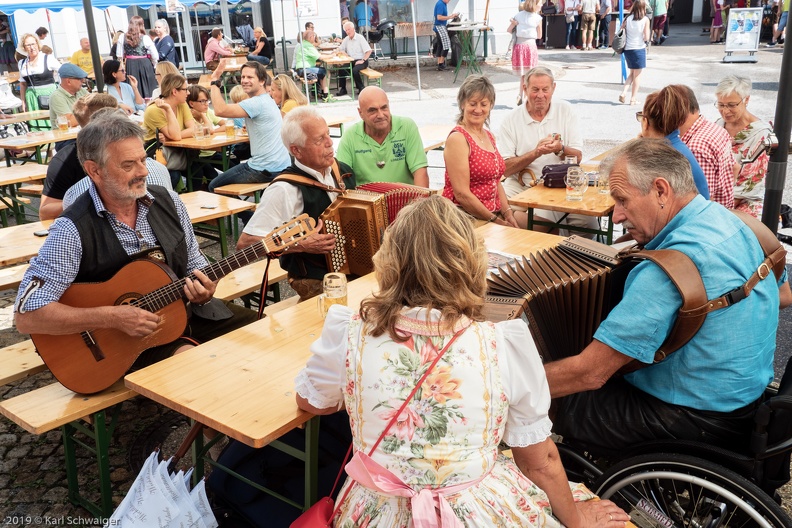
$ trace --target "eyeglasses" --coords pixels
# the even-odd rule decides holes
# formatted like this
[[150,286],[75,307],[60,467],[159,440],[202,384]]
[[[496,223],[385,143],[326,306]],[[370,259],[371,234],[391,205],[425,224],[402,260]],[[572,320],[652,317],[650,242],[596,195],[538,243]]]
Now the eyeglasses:
[[643,112],[642,111],[638,111],[635,115],[636,119],[639,123],[642,123],[642,121],[644,118]]
[[185,87],[181,88],[178,88],[179,91],[185,91],[185,92],[189,91],[189,89]]
[[23,48],[34,48],[39,46],[35,43],[27,43],[29,44],[24,44]]
[[200,99],[195,101],[195,102],[202,104],[208,104],[209,100],[207,99]]
[[716,102],[714,105],[718,110],[726,109],[726,108],[730,109],[734,109],[736,108],[746,100],[742,98],[739,102],[725,103]]

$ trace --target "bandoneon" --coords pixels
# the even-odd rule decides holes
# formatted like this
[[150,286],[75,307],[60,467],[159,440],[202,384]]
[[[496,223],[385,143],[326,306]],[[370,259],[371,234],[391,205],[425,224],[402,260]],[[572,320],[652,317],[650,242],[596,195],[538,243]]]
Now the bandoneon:
[[621,298],[627,273],[633,266],[619,265],[615,249],[606,246],[613,254],[596,253],[590,250],[590,240],[572,236],[554,248],[544,250],[502,266],[488,277],[488,292],[484,312],[489,321],[524,317],[528,322],[531,333],[544,362],[553,361],[578,354],[591,342],[600,323]]
[[354,190],[348,190],[338,196],[334,202],[319,217],[325,223],[321,232],[336,235],[336,246],[327,256],[328,271],[362,276],[373,271],[372,258],[380,246],[385,229],[403,207],[416,198],[428,196],[436,192],[425,188],[400,183],[379,182],[362,185]]

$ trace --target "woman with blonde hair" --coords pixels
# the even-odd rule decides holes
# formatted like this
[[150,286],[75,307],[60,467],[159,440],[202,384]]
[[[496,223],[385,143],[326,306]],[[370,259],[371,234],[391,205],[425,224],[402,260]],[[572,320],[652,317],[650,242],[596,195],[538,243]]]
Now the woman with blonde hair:
[[151,98],[154,89],[157,85],[154,68],[158,62],[159,55],[156,46],[146,31],[142,17],[134,16],[130,18],[128,29],[124,37],[117,42],[115,51],[118,59],[124,63],[127,73],[137,79],[139,92],[143,98]]
[[174,74],[181,75],[181,73],[177,67],[172,63],[168,61],[159,61],[155,68],[155,78],[158,86],[152,91],[151,99],[154,99],[160,96],[161,92],[160,84],[163,78],[168,74]]
[[[21,37],[22,48],[28,55],[17,63],[20,75],[20,98],[22,102],[22,111],[33,111],[41,109],[41,103],[48,102],[49,97],[57,88],[55,84],[57,72],[60,65],[54,57],[50,60],[49,55],[41,52],[41,46],[39,38],[35,34],[27,33]],[[34,121],[33,127],[49,129],[51,125],[46,121]]]
[[308,101],[307,97],[300,90],[291,78],[284,74],[278,74],[272,82],[271,96],[280,109],[283,117],[290,111],[298,106],[307,105]]
[[257,27],[253,30],[256,46],[254,49],[247,57],[248,60],[253,60],[261,63],[266,66],[270,64],[273,52],[266,34],[261,27]]
[[[411,526],[490,527],[562,526],[622,528],[629,517],[611,501],[588,501],[594,495],[583,486],[568,483],[551,434],[550,394],[542,363],[526,324],[520,319],[495,323],[483,321],[481,311],[486,291],[487,249],[467,216],[442,197],[432,196],[407,205],[385,232],[382,245],[373,258],[378,291],[363,300],[359,313],[339,304],[330,307],[320,338],[311,345],[312,356],[295,381],[298,407],[315,414],[330,414],[345,408],[351,424],[354,457],[346,467],[349,478],[339,493],[334,526],[377,526],[383,528]],[[497,446],[502,442],[512,447],[513,460],[501,454]],[[390,422],[398,417],[380,445],[373,447]]]
[[[485,126],[489,124],[490,114],[495,101],[495,88],[484,75],[471,75],[466,78],[459,90],[457,97],[459,112],[456,126],[448,136],[443,154],[446,167],[443,196],[451,200],[475,219],[516,227],[527,227],[527,215],[523,212],[515,213],[510,207],[504,190],[500,181],[505,172],[505,163],[496,146],[495,137]],[[520,216],[519,226],[515,214]]]

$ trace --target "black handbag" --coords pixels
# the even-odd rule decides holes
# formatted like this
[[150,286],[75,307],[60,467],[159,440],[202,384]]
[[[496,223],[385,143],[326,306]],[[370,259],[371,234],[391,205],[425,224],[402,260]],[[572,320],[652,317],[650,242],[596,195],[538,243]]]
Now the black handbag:
[[570,167],[579,167],[579,164],[551,164],[547,165],[542,168],[542,175],[544,186],[551,188],[565,188],[566,185],[564,180]]

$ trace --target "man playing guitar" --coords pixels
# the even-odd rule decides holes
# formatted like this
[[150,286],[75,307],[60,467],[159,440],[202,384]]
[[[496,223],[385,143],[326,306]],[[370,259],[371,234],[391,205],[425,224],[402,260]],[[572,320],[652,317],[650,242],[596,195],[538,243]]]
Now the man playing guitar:
[[[128,304],[87,307],[71,306],[59,301],[72,283],[105,282],[135,259],[145,256],[166,264],[178,278],[184,278],[184,295],[192,307],[185,334],[200,342],[211,339],[255,320],[255,312],[212,298],[217,285],[198,269],[208,264],[200,251],[185,207],[176,194],[158,186],[147,187],[146,155],[140,126],[118,111],[106,109],[98,112],[78,136],[78,157],[92,182],[88,191],[75,201],[50,227],[48,238],[22,280],[15,306],[16,326],[20,333],[89,336],[94,332],[112,329],[145,341],[168,325],[169,317]],[[144,351],[135,362],[137,369],[191,346],[179,338]],[[99,365],[110,347],[101,348],[95,344],[91,350]],[[63,354],[73,353],[69,347],[62,347]]]

